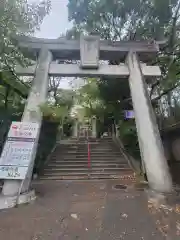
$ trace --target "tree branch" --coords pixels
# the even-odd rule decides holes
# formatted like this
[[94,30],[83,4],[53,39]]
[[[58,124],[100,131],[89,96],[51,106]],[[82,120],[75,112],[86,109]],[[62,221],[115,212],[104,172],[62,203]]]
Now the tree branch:
[[153,99],[152,98],[152,102],[158,101],[159,100],[165,95],[177,88],[180,84],[180,83],[178,83],[172,87],[171,88],[166,90],[163,92],[157,97]]
[[[177,83],[176,85],[168,89],[163,92],[158,96],[150,101],[152,101],[152,103],[154,103],[159,100],[164,96],[175,89],[180,85],[180,83]],[[123,103],[129,102],[132,101],[132,98],[128,98],[124,100],[123,99]]]
[[156,86],[158,86],[160,83],[160,81],[155,81],[157,82],[153,83],[152,87],[151,85],[150,98],[151,98],[154,90]]

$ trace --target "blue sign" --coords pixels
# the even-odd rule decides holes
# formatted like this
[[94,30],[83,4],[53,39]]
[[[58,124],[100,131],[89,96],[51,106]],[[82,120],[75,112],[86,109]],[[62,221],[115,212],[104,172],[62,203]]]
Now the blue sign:
[[134,111],[132,110],[126,110],[125,113],[125,118],[128,119],[134,119],[135,118],[134,113]]

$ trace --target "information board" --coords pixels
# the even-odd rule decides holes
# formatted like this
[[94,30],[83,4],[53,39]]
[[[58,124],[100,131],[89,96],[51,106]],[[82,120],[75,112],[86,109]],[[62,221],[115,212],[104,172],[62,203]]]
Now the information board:
[[0,179],[24,179],[26,175],[28,168],[29,164],[31,160],[35,145],[35,140],[37,136],[39,128],[39,125],[36,123],[14,122],[12,122],[4,148],[1,155],[0,162]]
[[38,131],[38,127],[39,128],[37,123],[16,122],[12,122],[8,135],[8,138],[12,138],[12,137],[16,138],[20,138],[20,139],[24,138],[31,139],[35,139],[37,135]]

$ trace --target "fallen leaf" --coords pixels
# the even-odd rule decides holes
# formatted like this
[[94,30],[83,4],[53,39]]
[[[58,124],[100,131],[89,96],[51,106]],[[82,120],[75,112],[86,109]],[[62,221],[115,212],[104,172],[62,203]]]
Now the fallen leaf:
[[175,212],[179,214],[180,212],[180,205],[176,205]]
[[79,219],[78,218],[77,214],[71,214],[71,217],[75,219]]

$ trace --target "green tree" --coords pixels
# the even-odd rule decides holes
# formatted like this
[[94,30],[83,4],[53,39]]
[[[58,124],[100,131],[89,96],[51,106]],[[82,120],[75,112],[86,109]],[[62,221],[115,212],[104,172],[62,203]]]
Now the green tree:
[[[69,0],[68,8],[69,10],[69,19],[75,24],[72,30],[68,32],[68,36],[73,33],[76,37],[82,32],[101,35],[101,39],[114,40],[162,40],[166,39],[166,43],[156,59],[149,64],[159,64],[162,71],[162,78],[154,83],[154,82],[149,85],[150,93],[151,98],[160,105],[162,104],[161,99],[166,99],[171,109],[172,91],[179,86],[180,63],[179,58],[179,46],[180,41],[179,35],[180,1],[176,0],[146,0],[148,1],[136,0],[132,1],[128,0],[112,0],[114,1],[102,0],[97,1],[93,0],[79,1]],[[121,105],[124,109],[132,105],[128,88],[128,84],[117,79],[113,81],[106,79],[101,79],[99,87],[105,100],[112,103],[115,109],[117,105]],[[119,64],[118,60],[117,62],[111,62],[111,64]]]
[[[148,63],[152,65],[156,64],[160,66],[162,73],[162,77],[148,84],[149,93],[154,107],[158,114],[158,118],[166,119],[175,115],[175,107],[179,112],[179,102],[180,96],[179,92],[180,78],[180,59],[179,55],[180,43],[180,37],[179,33],[180,25],[180,0],[133,0],[85,0],[83,1],[69,0],[68,6],[69,12],[69,20],[73,22],[73,28],[67,34],[67,38],[78,38],[81,33],[90,34],[98,34],[102,39],[114,41],[121,40],[133,40],[162,41],[166,40],[159,53],[156,59]],[[128,82],[127,80],[102,78],[97,81],[99,92],[99,96],[105,105],[106,113],[105,118],[112,117],[115,121],[119,123],[123,130],[122,134],[126,145],[130,144],[129,149],[134,148],[129,140],[135,134],[134,122],[128,123],[120,120],[124,119],[123,110],[128,109],[132,109],[132,102]],[[113,61],[108,63],[118,65],[120,61]]]
[[28,54],[26,54],[19,49],[18,44],[17,38],[20,36],[24,36],[32,34],[38,29],[43,19],[50,9],[50,1],[48,0],[42,1],[38,3],[34,2],[30,3],[26,0],[4,0],[0,2],[0,39],[0,75],[1,93],[1,97],[0,101],[4,101],[7,108],[7,102],[9,95],[13,98],[13,94],[18,95],[22,98],[26,98],[28,94],[29,86],[28,84],[24,83],[21,79],[16,76],[14,69],[17,64],[25,65],[28,64]]
[[24,58],[24,54],[20,50],[18,46],[17,37],[20,36],[24,36],[32,34],[38,29],[43,19],[50,9],[50,0],[41,1],[40,3],[31,2],[30,4],[28,0],[2,0],[0,3],[0,37],[0,71],[13,71],[16,64],[20,64],[23,65],[27,63],[26,58]]
[[28,94],[29,86],[16,76],[14,68],[17,64],[26,65],[28,62],[28,54],[26,54],[19,49],[18,44],[18,39],[15,39],[21,36],[26,36],[34,33],[39,27],[43,19],[50,9],[50,0],[41,1],[38,3],[33,2],[31,3],[26,0],[4,0],[0,2],[0,39],[0,73],[1,94],[4,90],[4,94],[0,95],[6,97],[5,101],[5,105],[7,105],[7,98],[9,94],[13,92],[21,96],[26,98]]
[[98,80],[89,78],[90,79],[86,79],[86,83],[81,88],[80,87],[76,93],[76,99],[78,104],[84,109],[84,113],[86,117],[90,117],[97,114],[97,109],[103,108],[103,103],[100,97],[100,94],[97,82],[97,81]]
[[68,107],[68,109],[72,109],[71,108],[73,104],[74,92],[70,89],[62,89],[60,85],[61,83],[62,78],[56,77],[51,77],[49,83],[49,101],[54,103],[54,106],[63,105]]
[[[69,0],[68,8],[69,10],[69,19],[75,22],[75,27],[84,31],[97,33],[100,34],[101,38],[114,40],[121,39],[143,39],[156,38],[163,37],[164,33],[163,28],[167,27],[172,19],[174,11],[177,6],[178,9],[179,0],[145,0],[147,1],[137,0],[132,1],[130,0],[114,0],[110,1],[106,0],[102,0],[98,1],[94,0],[79,1],[73,0]],[[166,29],[166,32],[170,31],[170,29]],[[162,35],[158,34],[161,33]]]

